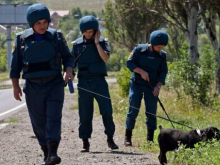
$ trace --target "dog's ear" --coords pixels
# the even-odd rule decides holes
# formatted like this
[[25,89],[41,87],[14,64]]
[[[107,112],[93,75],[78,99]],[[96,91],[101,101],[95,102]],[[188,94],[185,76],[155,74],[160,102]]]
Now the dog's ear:
[[159,129],[161,130],[162,129],[162,125],[159,125]]

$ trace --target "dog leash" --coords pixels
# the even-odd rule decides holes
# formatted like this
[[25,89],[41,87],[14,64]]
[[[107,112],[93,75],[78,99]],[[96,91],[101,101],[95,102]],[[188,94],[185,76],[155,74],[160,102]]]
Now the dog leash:
[[[170,121],[172,123],[173,123],[187,127],[191,129],[195,129],[193,127],[186,125],[185,124],[174,121],[169,118],[169,119],[162,117],[152,113],[148,112],[146,112],[146,113],[154,116],[158,118],[165,119],[163,120]],[[111,98],[105,96],[92,91],[90,91],[90,90],[79,87],[76,88],[83,90],[87,92],[92,93],[107,99],[111,100]],[[135,107],[131,106],[129,106],[132,108],[139,110],[140,109]],[[174,128],[173,124],[172,125]]]
[[[173,128],[175,128],[167,113],[163,105],[158,96],[156,97],[161,107],[165,113]],[[153,92],[154,88],[152,86],[149,81],[147,81],[149,86]]]

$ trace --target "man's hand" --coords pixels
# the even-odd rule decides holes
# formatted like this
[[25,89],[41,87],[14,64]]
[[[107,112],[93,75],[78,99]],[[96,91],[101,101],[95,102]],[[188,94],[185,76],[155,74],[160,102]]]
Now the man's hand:
[[95,35],[95,44],[99,43],[99,40],[101,35],[100,30],[98,30]]
[[66,72],[64,74],[64,79],[67,83],[69,80],[73,81],[74,77],[72,73],[72,68],[71,67],[67,67],[66,70]]
[[142,69],[137,67],[137,69],[136,67],[133,71],[140,74],[143,80],[144,79],[146,81],[150,81],[149,77],[148,72],[147,72]]
[[14,87],[13,90],[14,94],[14,98],[19,101],[23,101],[21,99],[22,95],[22,91],[20,87],[18,86],[16,87]]
[[157,87],[159,86],[155,86],[153,91],[153,95],[156,97],[158,97],[159,96],[160,88]]
[[143,70],[140,72],[142,79],[144,79],[146,81],[150,81],[149,78],[149,76],[147,72]]
[[158,82],[156,86],[154,87],[153,94],[155,97],[158,97],[160,92],[161,87],[163,83],[162,82]]
[[17,100],[22,101],[21,99],[22,95],[22,91],[19,85],[19,78],[11,78],[13,87],[14,98]]

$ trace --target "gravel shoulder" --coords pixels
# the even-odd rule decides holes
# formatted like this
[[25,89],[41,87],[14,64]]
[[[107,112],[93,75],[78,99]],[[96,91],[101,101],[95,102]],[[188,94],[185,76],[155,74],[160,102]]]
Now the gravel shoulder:
[[[158,154],[149,153],[143,152],[138,152],[138,147],[125,147],[123,144],[124,136],[124,132],[120,132],[117,129],[117,122],[116,125],[116,131],[114,139],[119,146],[119,150],[112,151],[108,148],[106,140],[106,136],[104,133],[104,129],[101,117],[99,116],[94,116],[93,121],[93,132],[92,137],[90,140],[91,147],[89,153],[79,153],[82,146],[82,142],[78,135],[78,110],[70,110],[70,107],[73,107],[76,103],[77,100],[73,98],[73,95],[66,93],[65,97],[65,101],[63,110],[62,129],[62,137],[59,149],[58,150],[58,154],[62,159],[61,165],[130,165],[136,165],[159,164],[159,162],[157,158]],[[10,124],[2,128],[0,127],[0,165],[39,165],[43,159],[43,155],[39,145],[33,133],[28,114],[26,106],[20,111],[4,120],[7,121],[13,119],[19,119],[19,121]]]

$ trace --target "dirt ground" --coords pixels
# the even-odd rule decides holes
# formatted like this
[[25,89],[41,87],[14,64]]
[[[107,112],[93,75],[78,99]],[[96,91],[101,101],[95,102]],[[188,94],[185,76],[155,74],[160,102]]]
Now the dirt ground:
[[[123,144],[124,136],[124,132],[120,132],[117,129],[117,122],[116,125],[116,132],[114,138],[115,142],[119,145],[119,150],[112,151],[108,148],[104,131],[102,120],[100,116],[94,116],[93,123],[93,132],[92,137],[90,140],[91,147],[89,153],[79,153],[82,146],[82,141],[78,137],[78,110],[70,110],[70,107],[73,107],[76,102],[72,95],[66,93],[65,97],[65,101],[63,110],[62,129],[62,137],[58,151],[58,155],[60,156],[62,160],[61,165],[136,165],[159,164],[159,162],[157,158],[157,154],[138,152],[138,148],[134,146],[132,147],[125,147]],[[3,128],[2,129],[0,125],[0,165],[40,165],[43,159],[43,155],[39,145],[33,133],[28,114],[27,110],[24,106],[24,108],[16,114],[14,114],[9,118],[6,119],[6,121],[12,119],[19,119],[19,121],[12,123],[8,125]]]

